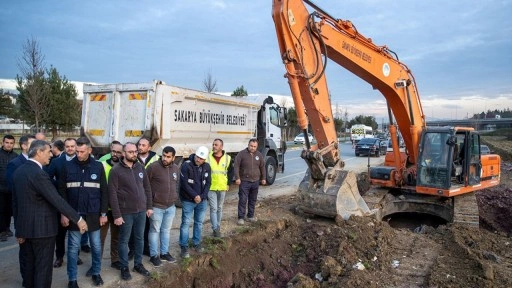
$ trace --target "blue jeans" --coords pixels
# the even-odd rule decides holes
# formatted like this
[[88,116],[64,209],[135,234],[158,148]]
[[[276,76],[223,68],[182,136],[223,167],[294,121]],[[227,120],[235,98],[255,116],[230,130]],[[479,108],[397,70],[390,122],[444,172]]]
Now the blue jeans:
[[207,206],[207,201],[202,201],[197,204],[193,202],[182,200],[182,222],[180,228],[179,246],[184,247],[188,247],[189,233],[189,228],[192,221],[192,216],[194,221],[193,230],[193,235],[192,242],[194,246],[201,245],[201,237],[203,222],[205,217]]
[[150,218],[150,228],[148,236],[150,256],[152,257],[158,255],[158,249],[160,243],[160,255],[168,254],[169,248],[170,233],[171,229],[173,220],[175,215],[176,209],[175,204],[165,209],[161,209],[153,206],[153,213]]
[[81,238],[80,245],[83,246],[89,245],[89,240],[88,233],[83,233],[85,234],[82,234]]
[[119,244],[118,248],[119,252],[119,256],[122,267],[128,267],[129,263],[128,256],[128,244],[133,227],[135,247],[134,262],[134,266],[137,266],[138,264],[142,264],[142,258],[144,242],[143,238],[146,218],[146,211],[141,211],[141,212],[130,214],[122,214],[122,217],[125,223],[120,226],[119,237]]
[[224,203],[226,192],[222,191],[209,191],[208,194],[208,198],[210,210],[210,220],[212,227],[213,230],[216,230],[220,229],[220,225],[222,218],[223,205]]
[[[73,281],[77,280],[77,263],[79,252],[81,246],[81,242],[82,234],[78,231],[68,230],[68,240],[67,263],[67,269],[68,277],[69,281]],[[92,272],[92,275],[99,275],[101,270],[101,247],[100,230],[87,232],[91,248],[92,262],[91,268]]]

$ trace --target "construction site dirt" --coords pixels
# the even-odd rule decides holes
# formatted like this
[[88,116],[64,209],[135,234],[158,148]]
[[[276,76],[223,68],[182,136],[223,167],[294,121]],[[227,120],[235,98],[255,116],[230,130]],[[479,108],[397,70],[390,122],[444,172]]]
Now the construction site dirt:
[[[191,258],[179,261],[178,265],[165,266],[158,271],[154,271],[151,278],[137,284],[147,287],[512,287],[512,220],[512,162],[503,162],[502,167],[501,182],[499,186],[476,193],[480,214],[480,228],[457,224],[447,224],[434,227],[425,225],[412,229],[391,227],[387,221],[379,221],[372,217],[352,217],[347,221],[339,219],[329,219],[296,213],[298,199],[294,195],[267,199],[259,202],[257,209],[258,222],[238,226],[235,219],[224,219],[223,238],[204,237],[205,254],[192,254]],[[236,202],[234,198],[226,203],[226,210],[236,209]],[[371,197],[371,192],[364,197]]]

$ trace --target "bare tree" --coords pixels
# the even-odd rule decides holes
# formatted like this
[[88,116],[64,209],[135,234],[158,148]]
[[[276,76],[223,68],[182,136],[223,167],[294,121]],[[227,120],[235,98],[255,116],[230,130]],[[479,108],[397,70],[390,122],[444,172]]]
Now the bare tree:
[[23,119],[30,123],[34,124],[37,131],[40,131],[40,124],[49,112],[47,103],[48,97],[48,85],[46,85],[44,56],[42,53],[37,40],[32,37],[23,44],[22,57],[19,59],[17,64],[21,74],[16,76],[17,88],[20,94],[18,98],[20,105],[20,113]]
[[207,71],[209,72],[205,75],[205,79],[203,81],[203,86],[205,91],[211,93],[217,92],[217,88],[216,81],[212,76],[211,71]]

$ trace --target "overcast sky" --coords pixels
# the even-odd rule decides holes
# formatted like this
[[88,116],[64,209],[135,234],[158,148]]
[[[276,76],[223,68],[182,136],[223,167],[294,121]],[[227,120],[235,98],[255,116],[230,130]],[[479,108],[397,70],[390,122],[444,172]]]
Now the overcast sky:
[[[3,0],[0,4],[0,29],[2,37],[0,48],[0,78],[11,79],[19,73],[16,63],[21,56],[23,43],[32,36],[39,42],[48,66],[52,65],[70,80],[103,83],[164,81],[171,85],[203,90],[202,82],[209,71],[217,82],[218,92],[230,92],[242,84],[249,93],[290,95],[289,86],[283,76],[285,71],[281,61],[271,12],[272,0],[136,1],[55,1]],[[413,71],[427,118],[463,118],[487,109],[512,108],[512,1],[467,0],[463,1],[412,1],[316,0],[316,4],[334,17],[353,22],[361,34],[372,39],[375,44],[388,46]],[[330,61],[327,72],[327,79],[333,102],[343,110],[347,109],[350,118],[362,114],[375,116],[378,122],[387,115],[384,97],[365,82]]]

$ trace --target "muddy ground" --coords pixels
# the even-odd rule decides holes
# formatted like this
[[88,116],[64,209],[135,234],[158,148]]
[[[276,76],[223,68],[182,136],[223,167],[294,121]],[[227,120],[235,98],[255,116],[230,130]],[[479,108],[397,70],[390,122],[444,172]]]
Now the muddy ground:
[[188,260],[180,260],[179,265],[169,266],[141,285],[148,287],[512,287],[512,240],[509,234],[512,230],[512,163],[503,163],[500,186],[477,193],[482,229],[454,224],[443,225],[436,228],[423,226],[415,232],[409,229],[394,229],[386,222],[378,221],[370,217],[353,217],[347,221],[338,221],[317,217],[310,217],[294,213],[298,201],[293,197],[276,198],[260,202],[257,208],[258,222],[243,226],[237,226],[234,219],[225,220],[223,230],[225,237],[218,239],[205,237],[204,241],[207,252],[201,255],[194,255]]

